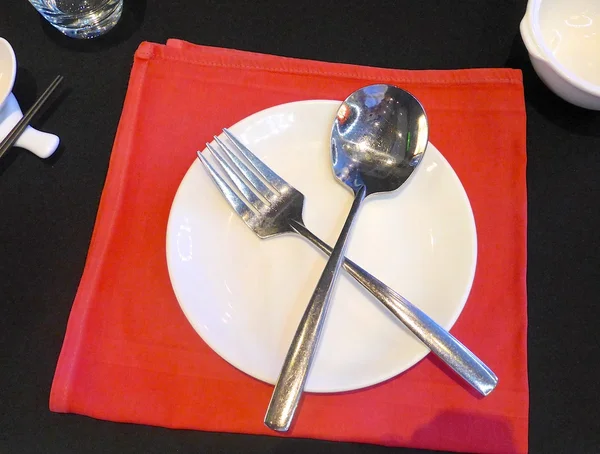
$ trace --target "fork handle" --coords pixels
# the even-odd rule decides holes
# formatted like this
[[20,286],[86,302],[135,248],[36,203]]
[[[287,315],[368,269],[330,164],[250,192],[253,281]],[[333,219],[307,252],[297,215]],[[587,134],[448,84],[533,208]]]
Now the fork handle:
[[363,185],[357,192],[353,203],[343,227],[301,320],[288,351],[283,366],[276,384],[266,413],[264,422],[266,426],[276,431],[283,432],[288,430],[292,422],[322,333],[331,295],[344,258],[347,241],[353,222],[360,206],[366,195],[366,189]]
[[[370,292],[419,339],[433,352],[470,385],[485,397],[497,386],[498,379],[494,373],[478,358],[458,340],[434,321],[426,314],[384,283],[350,260],[346,258],[342,265],[348,273]],[[331,254],[332,248],[314,234],[302,224],[296,221],[292,221],[292,228],[328,255]]]

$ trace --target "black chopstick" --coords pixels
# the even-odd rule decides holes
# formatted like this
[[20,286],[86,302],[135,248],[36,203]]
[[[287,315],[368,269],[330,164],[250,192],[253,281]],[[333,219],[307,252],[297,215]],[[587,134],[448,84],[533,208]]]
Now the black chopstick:
[[54,80],[36,101],[22,118],[4,139],[0,143],[0,159],[4,155],[9,148],[14,144],[31,121],[33,117],[40,109],[62,81],[64,77],[59,75]]

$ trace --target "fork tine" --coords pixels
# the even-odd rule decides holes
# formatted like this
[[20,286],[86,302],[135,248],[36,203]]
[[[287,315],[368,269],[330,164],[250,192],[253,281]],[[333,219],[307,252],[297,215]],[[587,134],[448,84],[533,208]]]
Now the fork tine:
[[215,141],[221,149],[248,181],[265,199],[270,201],[278,191],[275,187],[271,188],[262,181],[255,172],[251,169],[222,141],[216,136],[214,136]]
[[274,186],[277,190],[279,192],[285,191],[290,185],[265,164],[244,145],[226,128],[224,128],[223,132],[236,147],[254,167],[263,177],[266,180]]
[[226,182],[211,165],[206,158],[199,150],[197,154],[204,167],[208,172],[211,178],[230,205],[246,224],[252,228],[252,222],[256,215],[252,210],[229,186]]
[[210,151],[220,166],[238,189],[247,200],[247,201],[253,205],[255,209],[259,210],[264,206],[264,202],[258,197],[242,179],[219,152],[209,143],[206,143],[206,146]]

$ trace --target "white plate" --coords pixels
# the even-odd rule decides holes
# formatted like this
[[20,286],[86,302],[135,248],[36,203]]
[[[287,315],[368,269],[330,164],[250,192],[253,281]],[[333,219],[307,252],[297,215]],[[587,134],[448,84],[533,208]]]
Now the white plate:
[[[275,383],[290,342],[327,258],[299,235],[286,235],[260,240],[236,215],[210,179],[199,161],[195,160],[182,181],[173,202],[167,229],[167,260],[171,281],[180,306],[194,329],[214,351],[235,367],[262,381]],[[422,162],[408,185],[393,193],[373,196],[366,200],[357,217],[346,255],[402,294],[448,330],[454,324],[465,304],[475,272],[477,243],[474,219],[466,193],[450,165],[433,145],[429,144]],[[340,102],[316,100],[284,104],[257,113],[230,127],[231,131],[281,176],[305,195],[304,217],[306,225],[329,244],[334,243],[350,208],[353,196],[332,176],[329,149],[331,125]],[[319,350],[307,381],[306,390],[314,392],[338,392],[356,389],[379,383],[404,371],[423,358],[429,351],[383,308],[378,301],[343,272],[337,284]]]

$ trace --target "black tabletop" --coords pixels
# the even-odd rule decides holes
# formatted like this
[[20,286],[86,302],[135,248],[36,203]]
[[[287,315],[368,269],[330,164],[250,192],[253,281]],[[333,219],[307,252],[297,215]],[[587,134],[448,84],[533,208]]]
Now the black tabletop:
[[17,55],[18,69],[14,93],[26,110],[58,73],[66,77],[60,94],[33,124],[62,138],[58,152],[47,161],[14,147],[0,163],[0,358],[0,453],[155,453],[230,452],[263,453],[326,452],[330,454],[416,453],[424,451],[355,444],[174,430],[102,421],[82,416],[51,413],[48,408],[49,391],[71,306],[81,277],[135,50],[142,40],[164,42],[171,36],[202,44],[303,58],[405,69],[447,69],[485,67],[509,67],[523,70],[527,113],[528,191],[528,332],[530,403],[530,453],[600,453],[600,303],[593,287],[599,279],[600,113],[580,109],[564,102],[546,88],[534,72],[517,28],[526,8],[525,0],[460,0],[320,2],[282,1],[125,0],[125,12],[121,23],[105,37],[89,41],[69,40],[49,26],[26,0],[0,1],[0,35],[10,41]]

